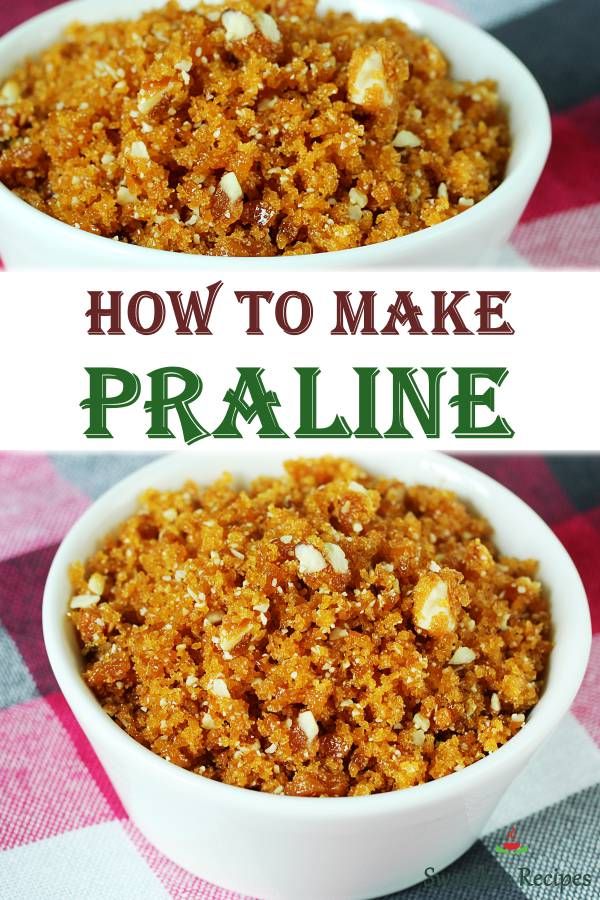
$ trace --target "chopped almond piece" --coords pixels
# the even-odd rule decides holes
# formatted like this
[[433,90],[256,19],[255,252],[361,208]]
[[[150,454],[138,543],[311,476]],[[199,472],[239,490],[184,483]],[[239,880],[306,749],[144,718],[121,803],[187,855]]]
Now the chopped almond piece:
[[352,102],[372,112],[391,106],[394,98],[386,77],[383,58],[381,52],[374,48],[366,46],[354,51],[350,62],[348,74],[348,96]]
[[418,627],[437,636],[454,631],[456,626],[456,621],[450,598],[450,591],[448,582],[444,577],[433,572],[428,572],[420,577],[413,594],[413,620]]
[[254,25],[249,16],[242,12],[237,10],[228,10],[222,14],[221,20],[225,29],[225,37],[228,42],[242,41],[254,34],[256,30]]

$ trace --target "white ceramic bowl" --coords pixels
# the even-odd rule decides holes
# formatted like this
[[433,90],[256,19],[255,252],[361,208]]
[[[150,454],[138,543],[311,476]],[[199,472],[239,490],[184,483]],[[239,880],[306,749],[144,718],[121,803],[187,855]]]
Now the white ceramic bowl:
[[[137,497],[148,487],[177,488],[190,476],[201,483],[210,481],[226,469],[243,482],[259,474],[279,473],[281,461],[290,455],[289,442],[285,446],[249,451],[221,447],[213,452],[165,457],[128,477],[98,500],[79,520],[60,546],[47,579],[43,608],[44,637],[51,664],[64,695],[108,773],[128,813],[148,839],[175,862],[213,883],[268,900],[363,900],[401,889],[423,880],[427,867],[440,871],[467,850],[478,837],[502,794],[566,713],[581,682],[587,664],[591,638],[590,616],[582,583],[567,552],[543,521],[517,497],[489,478],[457,460],[433,453],[393,453],[389,450],[358,450],[350,455],[371,472],[455,490],[493,523],[498,546],[508,554],[539,559],[541,577],[550,595],[555,636],[547,685],[541,698],[521,731],[497,752],[460,771],[441,779],[401,791],[359,798],[295,798],[265,794],[218,783],[176,767],[135,742],[105,714],[80,676],[80,655],[73,630],[66,616],[69,595],[68,564],[88,557],[103,536],[134,511]],[[329,442],[317,450],[339,453],[339,444]]]
[[[304,270],[458,267],[492,264],[516,225],[534,189],[547,158],[550,142],[550,121],[546,101],[531,74],[509,50],[479,28],[428,5],[408,0],[326,0],[321,7],[353,11],[359,18],[380,19],[392,16],[402,19],[414,29],[432,38],[448,56],[456,78],[475,80],[490,76],[498,81],[502,98],[509,110],[514,145],[505,181],[488,197],[456,218],[426,230],[371,247],[301,257],[258,259],[231,259],[179,254],[123,244],[80,231],[40,213],[0,185],[0,252],[8,268],[157,268],[215,270]],[[0,82],[26,57],[39,52],[59,38],[64,28],[73,20],[93,22],[135,15],[147,8],[163,5],[164,0],[128,0],[126,10],[122,0],[76,0],[36,17],[0,40]]]

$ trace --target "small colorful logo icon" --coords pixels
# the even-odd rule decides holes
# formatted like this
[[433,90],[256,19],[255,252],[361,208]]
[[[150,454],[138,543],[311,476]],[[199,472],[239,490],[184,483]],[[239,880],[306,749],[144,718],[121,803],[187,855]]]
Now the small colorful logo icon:
[[506,840],[501,844],[496,845],[495,848],[496,852],[503,853],[523,853],[528,851],[528,846],[520,843],[516,840],[517,834],[515,826],[513,825],[506,835]]

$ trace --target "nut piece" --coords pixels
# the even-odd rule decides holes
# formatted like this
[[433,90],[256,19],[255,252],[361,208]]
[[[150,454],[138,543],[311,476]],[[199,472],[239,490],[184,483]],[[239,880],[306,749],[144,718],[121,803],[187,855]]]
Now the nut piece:
[[139,94],[137,103],[138,111],[144,115],[148,114],[150,112],[157,106],[168,91],[171,85],[170,84],[150,93],[142,90]]
[[118,188],[116,198],[117,202],[121,205],[127,205],[135,203],[137,199],[136,196],[131,193],[127,187],[122,185]]
[[309,744],[319,734],[319,728],[314,716],[310,709],[300,712],[297,718],[297,723],[299,727],[305,735]]
[[[349,192],[349,218],[353,221],[357,222],[362,219],[363,209],[367,206],[368,198],[365,194],[353,187]],[[358,493],[367,493],[363,485],[354,481],[350,481],[348,486],[351,491]]]
[[243,191],[235,173],[230,172],[225,174],[224,174],[220,181],[220,187],[227,197],[231,205],[234,205],[235,203],[243,198]]
[[464,646],[458,647],[449,661],[451,665],[462,665],[470,663],[476,658],[476,653],[471,649]]
[[143,141],[134,141],[129,149],[129,156],[133,158],[142,159],[149,159],[148,151],[146,145]]
[[221,21],[225,29],[225,37],[228,42],[232,42],[244,40],[254,33],[256,29],[250,17],[241,11],[233,10],[226,10],[221,17]]
[[222,634],[219,640],[221,648],[225,652],[229,652],[237,646],[247,634],[252,631],[252,623],[250,622],[245,625],[240,626],[227,634]]
[[191,59],[183,59],[175,64],[175,69],[181,73],[181,77],[183,82],[186,86],[190,84],[191,80],[189,73],[192,69],[193,63]]
[[427,717],[420,713],[416,713],[413,717],[413,723],[416,728],[424,732],[428,730],[430,726],[430,721]]
[[450,606],[448,584],[438,573],[428,572],[420,577],[414,589],[413,596],[413,620],[418,627],[434,635],[438,636],[454,630],[456,626],[456,621]]
[[[355,188],[349,190],[349,200],[351,205],[359,207],[362,210],[367,206],[368,198],[366,194]],[[361,493],[366,493],[366,488],[361,484],[355,481],[350,481],[348,487],[352,492]]]
[[227,685],[224,679],[220,677],[217,677],[208,682],[207,688],[210,693],[219,698],[228,698],[231,696]]
[[330,633],[330,640],[339,640],[344,638],[348,636],[348,632],[346,628],[335,626]]
[[314,574],[326,568],[327,564],[323,556],[317,548],[309,544],[300,544],[296,546],[294,553],[299,564],[298,572],[300,575],[309,574]]
[[101,597],[96,593],[92,594],[78,595],[72,598],[70,605],[70,609],[85,609],[97,605]]
[[371,47],[361,47],[354,51],[349,65],[348,80],[348,95],[351,102],[373,112],[389,106],[393,103],[393,95],[389,89],[385,74],[383,58],[379,51]]
[[102,596],[105,586],[106,579],[102,574],[95,572],[97,573],[93,573],[88,582],[88,586],[90,593],[98,596]]
[[266,39],[273,43],[277,43],[281,41],[281,34],[277,24],[272,16],[262,11],[258,11],[255,16],[258,26],[261,32]]
[[398,149],[419,147],[421,144],[420,138],[412,132],[408,130],[400,130],[394,139],[393,146]]
[[425,739],[425,735],[423,731],[419,729],[414,729],[412,736],[412,741],[415,746],[420,747],[424,745]]
[[15,81],[9,80],[4,85],[0,94],[0,105],[9,105],[18,102],[21,96],[19,85]]
[[328,542],[324,544],[324,552],[327,559],[336,573],[341,574],[347,574],[349,571],[349,565],[343,549],[336,544]]

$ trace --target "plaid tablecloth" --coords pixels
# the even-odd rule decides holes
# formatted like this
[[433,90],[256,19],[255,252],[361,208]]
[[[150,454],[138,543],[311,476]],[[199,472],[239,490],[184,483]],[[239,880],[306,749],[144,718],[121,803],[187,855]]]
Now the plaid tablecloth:
[[[492,32],[521,58],[538,78],[553,111],[554,142],[549,162],[532,200],[498,264],[509,266],[592,268],[600,266],[600,89],[600,52],[598,45],[599,0],[428,0],[433,4],[475,21]],[[56,5],[56,0],[0,0],[0,34],[35,14]]]
[[[95,497],[148,457],[100,455],[0,455],[0,719],[0,897],[15,900],[125,900],[173,898],[180,900],[233,900],[234,895],[194,878],[163,857],[140,834],[126,816],[104,772],[57,689],[43,647],[40,613],[43,585],[54,552],[65,531]],[[408,899],[464,900],[521,898],[579,900],[600,896],[600,628],[600,457],[487,457],[468,459],[519,494],[545,518],[572,555],[585,582],[592,609],[595,635],[593,653],[586,680],[571,710],[559,728],[512,787],[493,816],[482,839],[446,873],[442,885],[423,884],[401,894]],[[592,874],[595,880],[592,887],[519,885],[519,869],[525,866],[534,874]],[[530,847],[527,855],[498,854],[494,848],[514,825],[520,841]]]

